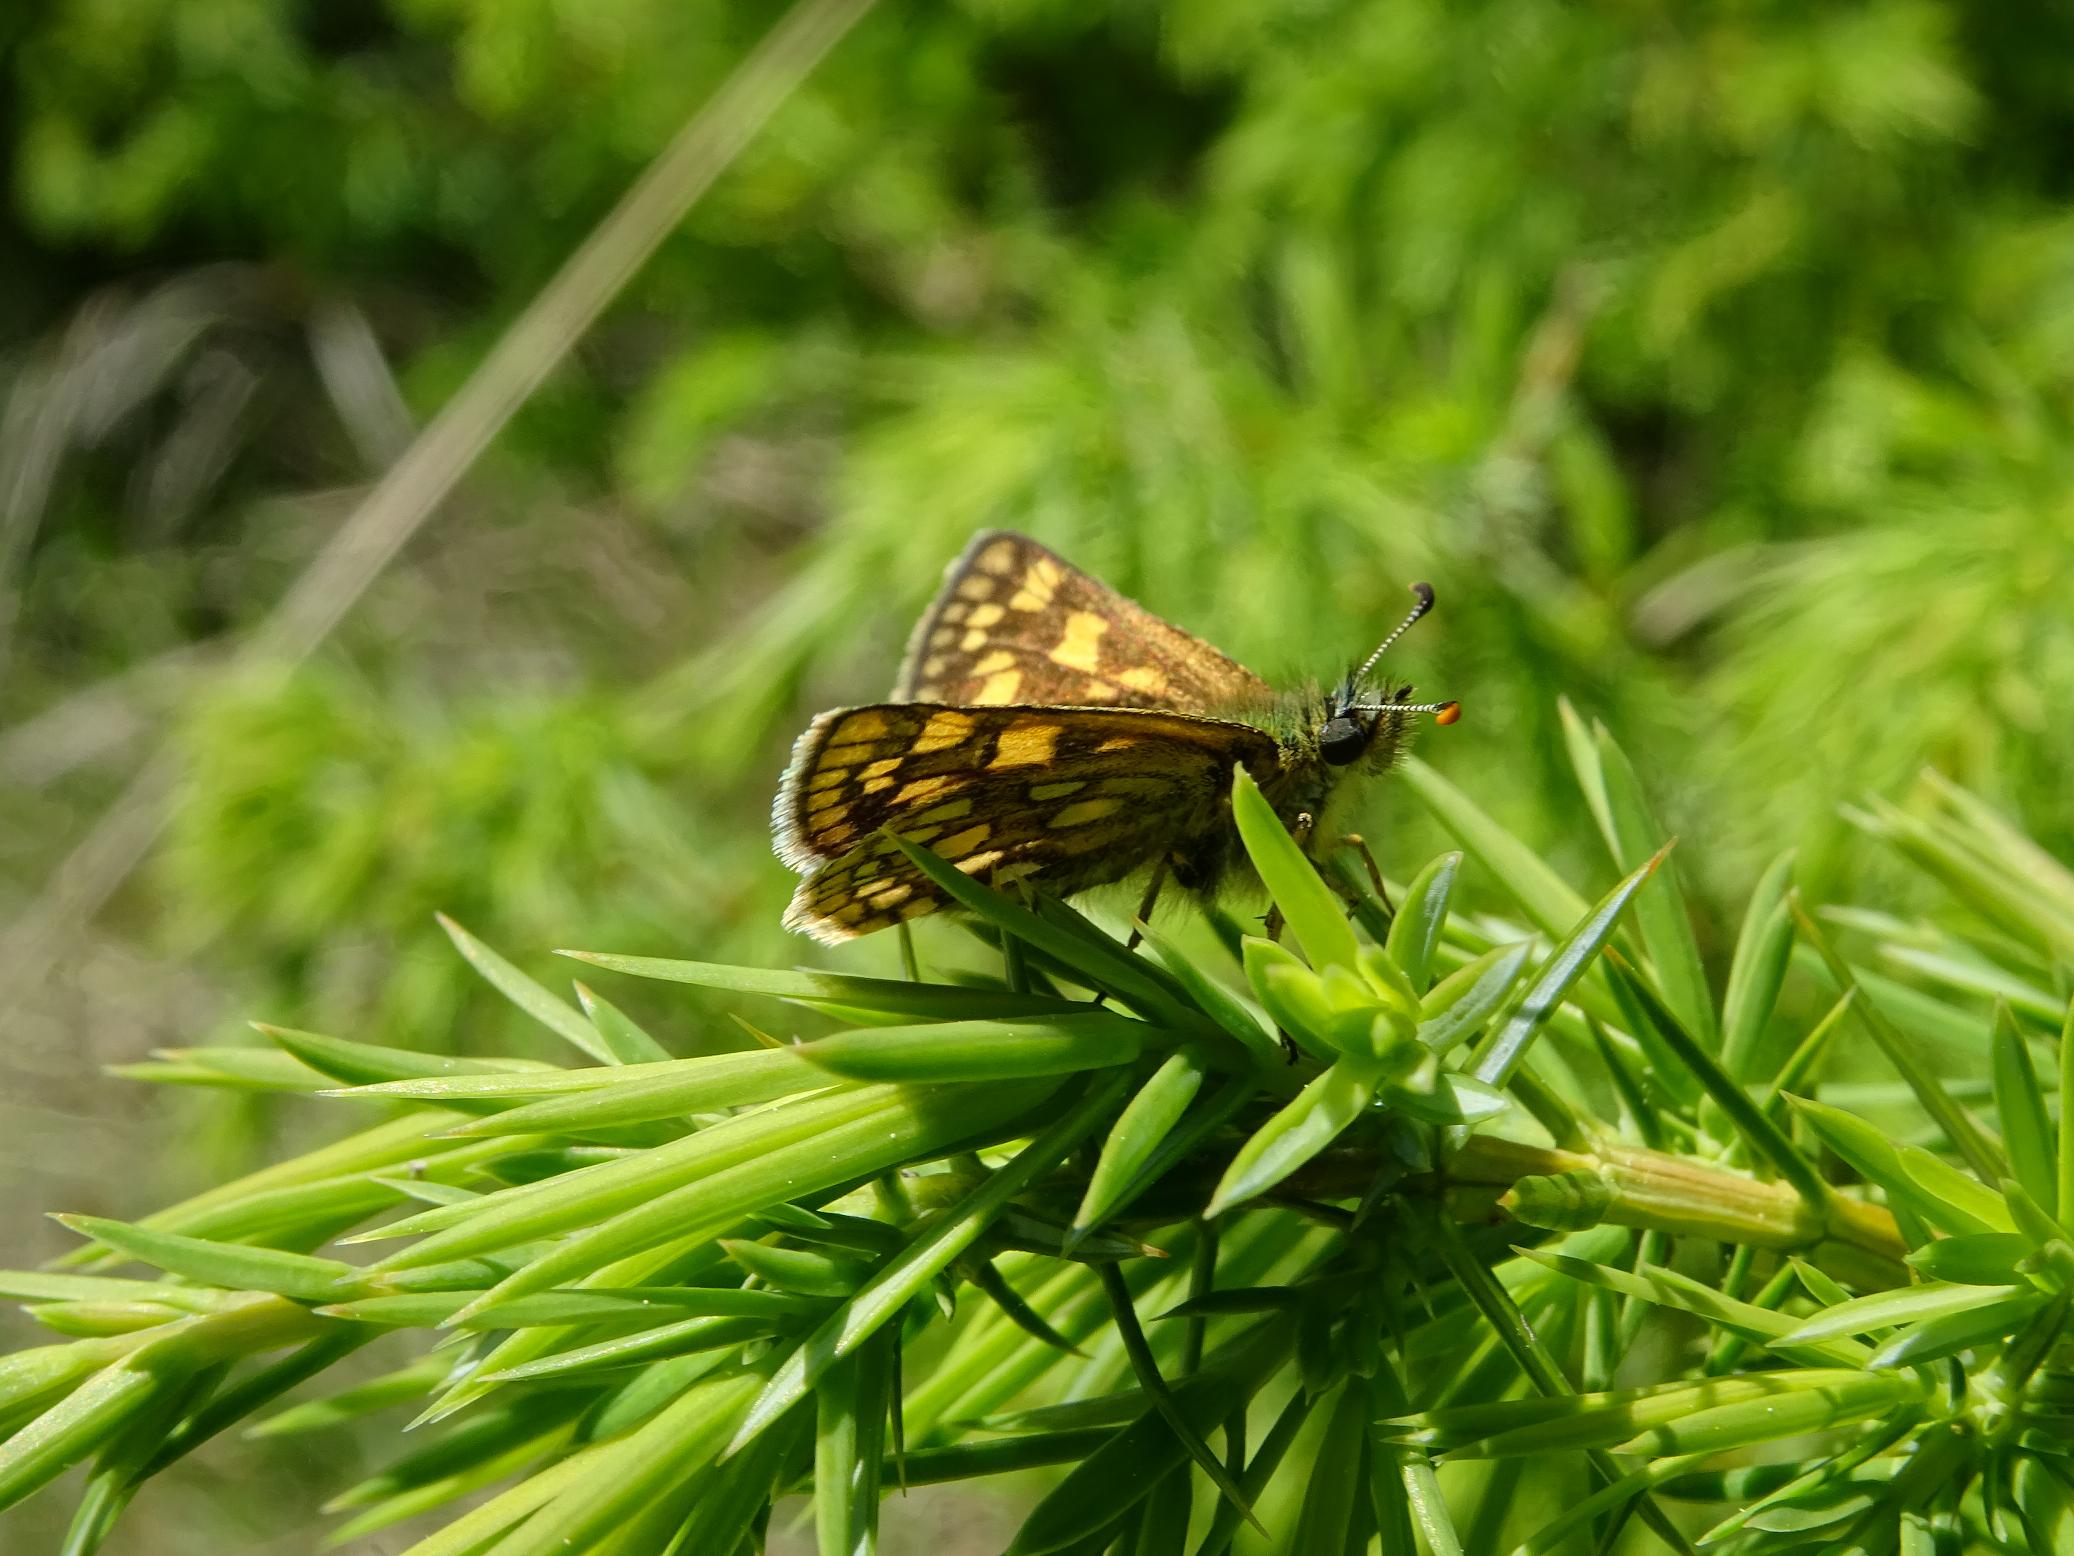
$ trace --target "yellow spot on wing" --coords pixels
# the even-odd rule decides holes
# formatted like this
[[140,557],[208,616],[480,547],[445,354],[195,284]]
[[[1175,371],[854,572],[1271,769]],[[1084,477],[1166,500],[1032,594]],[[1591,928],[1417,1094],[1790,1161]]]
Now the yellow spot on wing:
[[1019,670],[1009,669],[988,676],[972,700],[975,705],[1005,705],[1013,702],[1020,689],[1022,676]]
[[1123,800],[1113,797],[1098,797],[1074,803],[1059,810],[1047,821],[1050,828],[1073,827],[1110,816],[1123,808]]
[[995,584],[993,579],[982,574],[969,574],[957,584],[956,592],[958,596],[969,601],[984,601],[994,592]]
[[946,858],[958,859],[969,853],[985,840],[992,830],[989,823],[979,823],[945,839],[935,846],[935,851]]
[[1056,563],[1047,558],[1038,558],[1024,575],[1017,593],[1009,601],[1009,608],[1024,611],[1041,611],[1051,604],[1062,575]]
[[862,770],[859,776],[866,780],[884,777],[896,771],[902,763],[900,757],[889,757],[872,762]]
[[1025,724],[1012,726],[1000,736],[990,768],[1049,763],[1053,759],[1059,730],[1054,724]]
[[878,710],[862,710],[847,715],[835,732],[836,742],[849,743],[882,738],[888,733],[889,725],[886,716]]
[[921,735],[910,748],[910,754],[921,755],[952,748],[963,743],[969,738],[974,722],[969,716],[950,711],[945,711],[931,715]]
[[1105,752],[1131,749],[1139,743],[1135,737],[1120,735],[1107,738],[1096,748],[1097,752]]
[[984,645],[988,638],[988,634],[980,628],[972,627],[965,632],[959,643],[960,650],[969,653],[975,651]]
[[1108,628],[1108,622],[1102,617],[1089,611],[1075,611],[1068,614],[1060,641],[1051,651],[1050,657],[1054,663],[1073,669],[1095,672],[1100,664],[1099,641]]
[[992,674],[1015,665],[1016,655],[1010,650],[997,650],[971,665],[971,673],[982,676]]
[[974,567],[995,574],[1006,574],[1013,565],[1015,558],[1015,546],[1012,540],[1004,538],[992,543],[975,558]]
[[1133,666],[1117,674],[1114,678],[1125,687],[1150,695],[1161,695],[1167,692],[1169,683],[1166,674],[1155,666]]
[[913,818],[916,823],[937,823],[961,818],[971,813],[972,802],[968,797],[945,802],[917,815]]
[[1087,786],[1087,780],[1071,780],[1052,783],[1033,785],[1028,791],[1029,798],[1033,801],[1042,802],[1071,795]]
[[1003,856],[1003,850],[989,850],[981,853],[974,854],[957,861],[956,868],[968,874],[976,874],[999,861]]
[[968,617],[968,625],[973,628],[989,628],[1001,621],[1006,613],[1002,605],[992,602],[976,605]]
[[869,794],[876,794],[892,787],[895,781],[889,777],[880,777],[865,781],[862,786],[862,792]]
[[915,780],[905,785],[895,797],[895,804],[908,805],[923,803],[958,786],[964,779],[959,775],[936,775]]

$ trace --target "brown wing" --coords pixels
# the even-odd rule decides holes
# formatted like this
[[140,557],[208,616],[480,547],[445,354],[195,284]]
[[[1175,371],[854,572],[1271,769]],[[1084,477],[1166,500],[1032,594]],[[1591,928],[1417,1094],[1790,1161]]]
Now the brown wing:
[[1258,677],[1207,643],[1170,625],[1023,535],[1005,531],[981,532],[947,571],[943,588],[912,634],[892,699],[964,705],[1101,705],[1202,712],[1265,699],[1270,690]]
[[888,827],[995,885],[1019,879],[1060,897],[1121,878],[1220,821],[1238,762],[1266,781],[1280,769],[1281,751],[1272,737],[1246,724],[1148,710],[1026,707],[981,708],[910,702],[824,713],[800,739],[780,790],[773,818],[777,852],[792,867],[807,873],[786,915],[785,924],[830,944],[944,907],[949,900],[879,830]]

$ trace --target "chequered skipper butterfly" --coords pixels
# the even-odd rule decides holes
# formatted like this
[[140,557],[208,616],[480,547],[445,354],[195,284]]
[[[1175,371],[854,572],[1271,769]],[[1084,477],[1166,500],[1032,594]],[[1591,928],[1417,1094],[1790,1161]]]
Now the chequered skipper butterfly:
[[822,713],[796,743],[772,812],[775,846],[782,860],[804,874],[784,923],[830,944],[942,909],[951,900],[915,868],[882,829],[890,829],[998,888],[1016,880],[1058,897],[1119,880],[1143,868],[1195,891],[1215,887],[1237,854],[1229,800],[1235,765],[1243,763],[1291,830],[1306,838],[1345,775],[1385,770],[1402,751],[1408,716],[1425,712],[1452,723],[1456,703],[1411,704],[1409,687],[1371,689],[1366,679],[1385,649],[1432,605],[1432,590],[1416,584],[1417,606],[1368,658],[1330,690],[1312,686],[1283,695],[1205,642],[1173,627],[1018,533],[981,532],[949,569],[937,598],[915,629],[890,702]]

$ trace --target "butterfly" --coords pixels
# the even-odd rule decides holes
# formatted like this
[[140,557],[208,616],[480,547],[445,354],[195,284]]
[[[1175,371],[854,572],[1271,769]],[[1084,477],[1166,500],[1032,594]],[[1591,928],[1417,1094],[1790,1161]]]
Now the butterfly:
[[899,834],[998,889],[1014,884],[1061,897],[1152,870],[1142,918],[1166,879],[1194,892],[1215,889],[1239,857],[1229,800],[1236,767],[1245,766],[1291,831],[1308,841],[1345,778],[1387,770],[1403,749],[1412,715],[1454,722],[1457,703],[1410,703],[1410,687],[1372,686],[1368,678],[1386,649],[1433,605],[1430,586],[1413,585],[1418,603],[1373,653],[1336,684],[1279,694],[1254,673],[1015,532],[982,531],[948,569],[938,595],[915,629],[889,702],[822,713],[796,742],[772,809],[775,852],[803,876],[783,922],[830,945],[949,907],[953,901],[910,862],[891,834]]

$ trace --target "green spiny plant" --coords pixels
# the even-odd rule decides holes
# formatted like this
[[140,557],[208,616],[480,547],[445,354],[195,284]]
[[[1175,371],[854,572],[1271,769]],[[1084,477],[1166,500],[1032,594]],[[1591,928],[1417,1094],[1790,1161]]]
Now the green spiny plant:
[[[1458,790],[1414,759],[1404,784],[1459,842],[1384,901],[1338,854],[1327,884],[1242,774],[1232,797],[1244,843],[1289,932],[1279,944],[1215,913],[1201,945],[1154,930],[1137,949],[1085,912],[996,894],[919,849],[912,857],[965,905],[995,972],[902,980],[572,952],[597,970],[784,1001],[821,1035],[680,1059],[583,983],[572,1005],[451,924],[455,944],[489,983],[586,1061],[448,1057],[267,1027],[268,1046],[185,1049],[133,1070],[160,1081],[321,1093],[384,1109],[371,1128],[135,1222],[65,1217],[90,1244],[52,1270],[0,1272],[0,1288],[62,1339],[0,1360],[0,1503],[85,1467],[67,1553],[95,1551],[144,1482],[227,1428],[275,1438],[414,1408],[410,1446],[334,1499],[336,1541],[448,1509],[410,1556],[759,1550],[781,1498],[806,1492],[823,1556],[875,1551],[881,1502],[900,1488],[1054,1471],[1009,1551],[1062,1552],[2047,1551],[2072,1538],[2067,1319],[2074,1282],[2074,1140],[2048,1102],[2068,1081],[2074,876],[1962,790],[1929,779],[1913,807],[1875,804],[1852,819],[1946,891],[1935,919],[1804,904],[1781,857],[1752,896],[1717,997],[1685,912],[1672,859],[1620,749],[1564,708],[1573,766],[1620,879],[1590,901]],[[1516,917],[1457,904],[1465,856],[1506,893]],[[340,1363],[379,1342],[402,1364],[341,1382]]]

